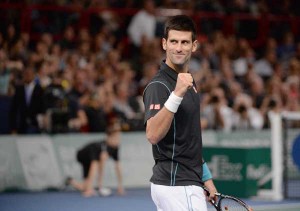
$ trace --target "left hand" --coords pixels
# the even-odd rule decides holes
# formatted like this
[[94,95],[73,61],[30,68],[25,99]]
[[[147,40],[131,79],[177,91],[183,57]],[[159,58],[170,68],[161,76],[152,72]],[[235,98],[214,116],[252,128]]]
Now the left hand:
[[208,189],[210,194],[209,195],[208,197],[207,195],[207,199],[208,201],[212,200],[216,201],[218,200],[218,196],[215,195],[216,192],[217,194],[217,190],[214,184],[212,179],[210,179],[206,181],[205,180],[204,184],[207,189]]

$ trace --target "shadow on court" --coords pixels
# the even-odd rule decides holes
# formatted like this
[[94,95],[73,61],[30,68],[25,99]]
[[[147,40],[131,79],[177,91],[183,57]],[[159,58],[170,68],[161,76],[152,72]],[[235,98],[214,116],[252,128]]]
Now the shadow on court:
[[[0,210],[3,211],[96,211],[120,211],[118,210],[127,211],[156,211],[155,207],[151,199],[150,189],[127,189],[125,196],[114,195],[107,197],[102,197],[98,196],[87,198],[82,197],[79,192],[72,191],[50,192],[26,192],[4,193],[0,193]],[[276,211],[300,211],[300,201],[292,200],[284,200],[280,202],[253,200],[244,200],[253,207],[255,211],[273,210]],[[215,210],[210,207],[209,211]]]

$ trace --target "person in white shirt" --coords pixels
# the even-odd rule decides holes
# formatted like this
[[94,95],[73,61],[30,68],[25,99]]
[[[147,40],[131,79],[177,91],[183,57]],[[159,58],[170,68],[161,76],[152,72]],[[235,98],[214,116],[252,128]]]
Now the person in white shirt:
[[211,93],[206,100],[208,100],[208,104],[204,107],[202,112],[203,114],[202,118],[204,118],[207,122],[207,129],[212,129],[226,131],[226,132],[231,131],[232,127],[232,110],[227,104],[225,97],[224,90],[218,87],[217,87],[213,89]]
[[130,41],[135,47],[140,47],[143,39],[145,39],[149,41],[155,38],[156,23],[155,10],[155,2],[152,0],[145,0],[143,4],[143,8],[133,16],[131,21],[128,27],[128,33]]
[[232,116],[233,122],[233,129],[238,130],[248,130],[246,129],[260,130],[263,128],[264,120],[263,116],[260,112],[259,110],[254,107],[253,108],[253,104],[252,100],[249,95],[245,94],[241,94],[235,98],[233,110],[234,110],[233,117]]

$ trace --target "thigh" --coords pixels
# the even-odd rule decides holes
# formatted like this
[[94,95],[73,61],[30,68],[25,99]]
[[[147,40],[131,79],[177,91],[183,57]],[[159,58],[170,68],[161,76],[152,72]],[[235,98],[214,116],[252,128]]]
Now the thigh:
[[207,211],[206,199],[202,188],[197,186],[167,186],[151,184],[151,195],[154,202],[157,208],[157,211]]
[[191,192],[190,196],[191,206],[193,211],[207,211],[207,209],[206,196],[202,187],[196,186],[188,186]]

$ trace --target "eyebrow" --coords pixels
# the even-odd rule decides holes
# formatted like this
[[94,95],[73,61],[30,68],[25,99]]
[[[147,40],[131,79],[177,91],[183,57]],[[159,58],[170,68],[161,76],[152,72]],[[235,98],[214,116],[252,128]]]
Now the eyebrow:
[[170,42],[176,41],[179,42],[191,42],[191,41],[186,39],[182,40],[174,39],[170,39]]

